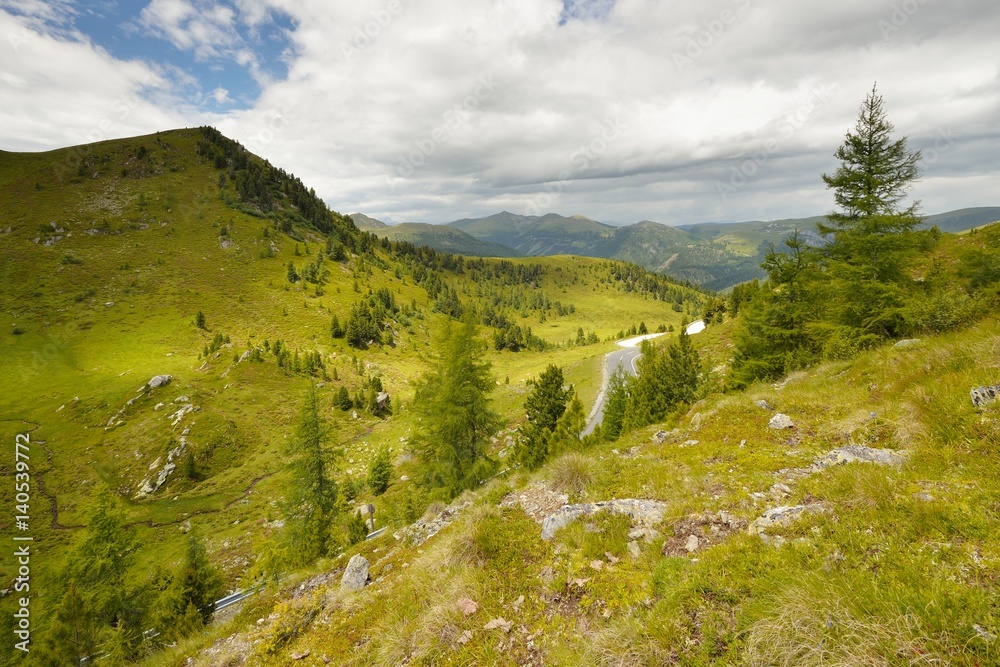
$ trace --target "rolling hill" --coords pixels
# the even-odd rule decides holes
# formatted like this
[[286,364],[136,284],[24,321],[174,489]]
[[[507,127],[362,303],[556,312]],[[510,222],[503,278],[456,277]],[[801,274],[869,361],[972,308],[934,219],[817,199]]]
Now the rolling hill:
[[382,229],[390,226],[379,220],[370,217],[362,213],[352,213],[348,215],[359,229],[371,231]]
[[[402,223],[395,225],[379,227],[365,226],[360,227],[370,231],[381,238],[427,246],[443,252],[475,257],[516,257],[524,255],[513,248],[497,243],[479,239],[456,228],[443,225],[432,225],[425,223]],[[357,219],[352,215],[352,219]]]
[[[32,623],[42,641],[63,595],[60,574],[83,537],[97,487],[114,493],[139,544],[129,584],[139,585],[180,565],[189,528],[201,535],[228,588],[250,583],[279,539],[289,475],[289,448],[305,390],[315,386],[328,424],[334,478],[353,495],[341,496],[344,521],[355,503],[377,503],[380,522],[403,526],[411,513],[421,514],[430,499],[409,478],[416,475],[409,440],[419,426],[411,410],[417,382],[436,357],[438,344],[454,313],[490,311],[494,324],[480,326],[481,355],[498,374],[493,403],[507,429],[520,420],[528,381],[555,363],[589,407],[599,391],[602,361],[619,332],[632,326],[675,327],[698,314],[707,295],[618,263],[578,257],[471,260],[377,238],[325,206],[298,179],[209,128],[191,128],[40,153],[0,153],[0,380],[10,391],[0,392],[0,438],[9,443],[25,433],[31,438]],[[376,339],[356,348],[331,334],[333,318],[344,324],[375,301],[385,304]],[[395,448],[395,474],[386,493],[376,498],[363,486],[369,459],[383,445]],[[500,325],[530,332],[534,347],[496,350],[494,334]],[[365,408],[364,397],[376,381],[391,396],[392,414],[379,416]],[[354,412],[331,405],[341,387],[350,393]],[[0,579],[15,577],[17,564],[0,560]],[[0,652],[3,665],[19,660],[8,641]],[[0,499],[14,507],[14,484],[0,488]],[[2,618],[14,618],[9,595],[0,602]],[[505,456],[506,434],[490,450],[494,457]],[[6,458],[0,469],[13,480],[13,457]],[[590,335],[586,345],[576,342],[581,331]]]

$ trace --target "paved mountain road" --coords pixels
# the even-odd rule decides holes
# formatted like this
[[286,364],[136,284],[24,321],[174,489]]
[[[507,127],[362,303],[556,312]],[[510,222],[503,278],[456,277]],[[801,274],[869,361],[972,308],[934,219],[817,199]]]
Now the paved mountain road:
[[[586,427],[580,436],[590,435],[602,421],[607,389],[611,375],[621,366],[633,376],[637,376],[637,366],[638,360],[641,356],[640,345],[645,340],[665,335],[661,333],[655,333],[619,341],[617,345],[621,348],[606,354],[601,387],[594,405],[588,417]],[[689,325],[686,331],[690,336],[704,330],[705,326],[703,322],[699,320]]]

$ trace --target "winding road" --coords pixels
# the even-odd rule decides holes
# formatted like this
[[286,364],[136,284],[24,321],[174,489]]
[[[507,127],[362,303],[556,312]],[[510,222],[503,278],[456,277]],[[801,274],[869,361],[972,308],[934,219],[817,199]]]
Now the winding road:
[[[618,342],[619,349],[606,354],[601,387],[594,405],[588,417],[586,427],[580,437],[590,435],[598,425],[602,422],[608,384],[613,373],[621,366],[633,376],[637,376],[638,371],[637,366],[638,360],[641,356],[640,345],[645,340],[656,338],[666,334],[660,333],[654,333],[623,340]],[[686,331],[688,335],[694,335],[704,330],[705,326],[704,322],[700,320],[688,325]]]

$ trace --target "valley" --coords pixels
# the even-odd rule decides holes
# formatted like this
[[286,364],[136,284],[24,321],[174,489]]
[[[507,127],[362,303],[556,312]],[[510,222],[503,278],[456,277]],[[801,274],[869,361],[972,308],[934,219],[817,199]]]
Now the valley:
[[[0,153],[2,309],[0,435],[8,443],[30,432],[34,602],[43,638],[65,603],[71,570],[93,529],[95,499],[106,498],[122,511],[122,531],[135,537],[122,587],[156,601],[197,535],[225,590],[262,588],[215,624],[180,636],[172,646],[141,640],[143,665],[336,664],[618,664],[738,662],[756,665],[828,640],[841,652],[871,641],[893,618],[952,599],[961,603],[921,618],[931,636],[908,624],[884,639],[899,656],[963,654],[964,665],[992,659],[994,647],[977,629],[998,627],[988,588],[1000,563],[992,508],[996,406],[971,406],[968,388],[995,383],[997,326],[993,297],[997,226],[931,238],[915,269],[927,286],[971,284],[979,292],[934,294],[912,347],[883,343],[824,358],[736,392],[725,385],[746,322],[764,300],[740,287],[724,298],[702,285],[737,277],[701,251],[757,264],[793,255],[750,255],[799,224],[795,221],[675,229],[649,222],[618,229],[580,218],[519,219],[506,214],[451,226],[515,248],[509,257],[466,257],[423,245],[426,227],[385,227],[331,211],[297,179],[209,128],[192,128],[38,154]],[[689,363],[698,389],[640,423],[628,415],[620,435],[589,429],[529,466],[524,458],[530,400],[553,367],[561,372],[559,385],[590,414],[621,344],[642,336],[651,342],[627,353],[635,397],[654,363]],[[489,364],[489,402],[500,424],[484,444],[490,474],[457,494],[435,486],[426,473],[427,381],[448,356],[454,330],[473,326],[476,362]],[[338,488],[330,551],[303,565],[287,541],[305,399],[315,390],[329,477]],[[650,502],[656,518],[600,512],[542,540],[542,526],[561,507],[629,506]],[[695,273],[699,260],[716,267],[710,279],[691,273],[668,277],[638,263],[635,247]],[[339,586],[344,567],[355,554],[370,562],[370,584],[353,593]],[[360,542],[353,518],[371,503],[381,535]],[[371,471],[387,451],[390,475],[376,492]],[[893,453],[888,466],[856,458],[871,449]],[[709,326],[692,338],[678,332],[702,316]],[[787,430],[768,426],[779,411],[795,425]],[[597,247],[632,261],[585,256]],[[798,522],[766,514],[793,507]],[[959,225],[978,223],[983,212],[967,212]],[[11,581],[17,570],[5,560],[0,575]],[[678,246],[648,240],[667,233]],[[14,506],[12,484],[0,496]]]

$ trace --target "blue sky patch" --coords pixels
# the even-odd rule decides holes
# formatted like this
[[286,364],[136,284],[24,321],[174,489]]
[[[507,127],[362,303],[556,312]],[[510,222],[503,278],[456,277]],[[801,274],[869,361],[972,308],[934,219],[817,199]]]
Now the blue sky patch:
[[615,0],[563,0],[563,10],[560,20],[560,25],[564,25],[573,20],[606,20],[615,4]]
[[[289,38],[296,26],[291,17],[271,10],[252,26],[233,4],[195,0],[155,0],[141,3],[105,0],[83,3],[51,2],[44,15],[34,15],[34,22],[41,28],[64,39],[79,39],[81,34],[119,60],[140,60],[150,63],[175,85],[177,91],[187,102],[204,111],[221,112],[252,107],[266,82],[284,80],[287,76],[293,47]],[[9,11],[20,14],[15,7],[5,7]]]

